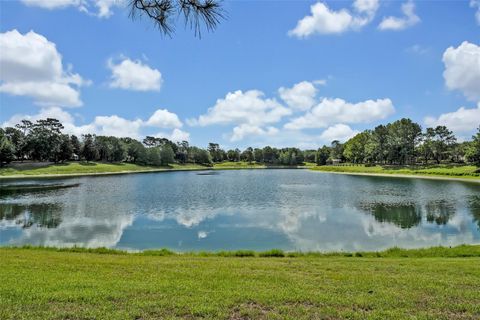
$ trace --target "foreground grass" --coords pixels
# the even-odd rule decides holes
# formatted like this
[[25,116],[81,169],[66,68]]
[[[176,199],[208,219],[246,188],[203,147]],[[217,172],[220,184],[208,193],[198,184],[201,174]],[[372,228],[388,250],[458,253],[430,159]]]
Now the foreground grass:
[[381,174],[413,175],[436,176],[440,177],[445,176],[461,178],[480,179],[480,172],[478,172],[476,167],[467,165],[461,166],[440,165],[436,166],[381,166],[377,165],[375,166],[353,165],[339,165],[335,166],[319,166],[312,168],[314,170],[330,172],[360,173]]
[[269,319],[366,319],[479,319],[480,313],[478,289],[480,285],[480,246],[463,246],[456,248],[438,248],[419,250],[406,250],[394,249],[379,254],[363,252],[361,256],[345,257],[345,253],[320,255],[304,255],[293,257],[281,257],[277,249],[264,257],[257,253],[252,257],[226,257],[215,254],[174,254],[168,250],[150,251],[134,254],[104,249],[38,249],[0,248],[0,319],[149,319],[172,318]]

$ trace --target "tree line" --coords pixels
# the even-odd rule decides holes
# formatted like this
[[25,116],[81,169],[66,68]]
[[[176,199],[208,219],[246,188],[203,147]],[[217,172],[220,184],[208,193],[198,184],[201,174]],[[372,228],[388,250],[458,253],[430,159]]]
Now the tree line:
[[434,128],[427,128],[423,132],[420,125],[406,118],[384,125],[380,125],[371,130],[366,130],[354,136],[343,144],[337,141],[332,142],[331,146],[320,149],[317,164],[321,165],[333,161],[363,164],[380,164],[401,165],[453,163],[473,163],[480,167],[480,126],[471,141],[458,142],[454,134],[445,126],[438,126]]
[[301,150],[297,148],[278,148],[270,147],[223,150],[218,143],[210,143],[206,149],[192,146],[186,140],[176,143],[165,138],[148,136],[141,141],[127,137],[123,138],[86,134],[79,137],[62,133],[64,127],[58,119],[48,118],[35,121],[23,120],[14,127],[0,128],[0,161],[2,165],[15,161],[25,160],[62,162],[72,160],[115,162],[128,162],[142,165],[163,166],[175,163],[184,164],[188,163],[208,165],[225,161],[245,161],[251,163],[255,162],[270,165],[297,165],[309,162],[319,165],[346,162],[362,164],[398,164],[461,163],[470,162],[480,166],[480,128],[471,141],[458,142],[453,133],[444,126],[428,128],[423,132],[420,125],[408,119],[402,119],[386,125],[380,125],[372,130],[365,130],[344,143],[335,140],[328,146],[324,146],[316,150]]

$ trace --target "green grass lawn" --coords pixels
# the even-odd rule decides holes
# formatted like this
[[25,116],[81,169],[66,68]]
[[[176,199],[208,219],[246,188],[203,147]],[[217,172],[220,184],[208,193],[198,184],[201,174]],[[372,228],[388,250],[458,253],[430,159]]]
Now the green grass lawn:
[[229,257],[201,254],[171,254],[167,251],[153,251],[137,254],[130,254],[107,250],[69,250],[6,248],[0,249],[0,319],[185,319],[202,318],[227,319],[480,319],[480,246],[465,246],[451,249],[429,249],[421,251],[393,250],[379,254],[365,253],[348,257],[348,254],[308,255],[297,257]]
[[[189,170],[218,169],[222,170],[231,169],[244,169],[267,168],[262,164],[254,162],[250,163],[242,161],[240,162],[228,162],[217,163],[212,166],[206,166],[195,164],[174,164],[167,166],[160,167],[150,166],[144,166],[128,163],[115,163],[87,162],[71,162],[62,164],[40,165],[34,163],[30,164],[25,164],[21,166],[12,166],[0,168],[0,177],[17,176],[39,176],[55,174],[57,175],[88,174],[114,173],[125,172],[152,171],[179,170]],[[308,164],[305,166],[310,166],[313,164]]]
[[265,168],[265,165],[260,163],[253,162],[251,163],[244,161],[237,162],[225,161],[226,162],[216,163],[214,164],[214,168],[217,169],[242,169],[261,168]]
[[36,167],[34,165],[22,167],[10,167],[0,168],[0,176],[31,175],[43,175],[58,174],[63,175],[74,174],[111,173],[158,170],[158,171],[175,169],[179,170],[205,169],[209,167],[192,164],[182,165],[176,164],[168,166],[159,167],[151,166],[144,166],[128,163],[114,163],[86,162],[69,162],[71,163],[59,164],[54,164],[46,166]]
[[[286,168],[296,168],[296,166],[266,166],[260,163],[236,162],[228,162],[217,163],[212,167],[193,164],[175,164],[163,167],[145,166],[127,163],[73,162],[62,164],[55,164],[44,166],[27,165],[20,167],[10,167],[0,168],[0,177],[17,176],[39,176],[55,174],[60,175],[85,174],[117,173],[122,172],[149,171],[182,170],[192,170],[215,169],[223,170],[230,169],[260,169],[269,167]],[[375,166],[353,165],[323,166],[316,166],[312,163],[306,163],[301,167],[319,171],[334,172],[369,173],[382,174],[418,175],[437,176],[445,176],[474,179],[480,179],[480,172],[474,172],[478,169],[474,166],[450,166],[444,165],[423,167],[425,166],[414,166],[410,167],[402,166]]]
[[462,166],[440,165],[436,166],[435,165],[429,166],[381,166],[377,165],[375,166],[353,165],[340,165],[332,166],[326,165],[328,166],[319,166],[312,168],[314,170],[330,172],[364,173],[383,174],[415,175],[440,176],[447,176],[463,178],[467,178],[480,179],[480,172],[476,172],[477,168],[473,166],[466,165]]

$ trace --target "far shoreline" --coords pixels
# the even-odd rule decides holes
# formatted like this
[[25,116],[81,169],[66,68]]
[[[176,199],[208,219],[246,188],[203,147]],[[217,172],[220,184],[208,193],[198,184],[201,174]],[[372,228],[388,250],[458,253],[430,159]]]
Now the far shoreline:
[[360,176],[384,177],[439,180],[465,182],[480,183],[480,178],[475,177],[467,178],[443,175],[432,175],[384,173],[353,172],[343,171],[333,171],[321,170],[321,167],[299,166],[294,166],[290,167],[286,166],[258,166],[244,167],[227,166],[223,167],[186,168],[173,168],[169,169],[165,168],[138,170],[130,170],[110,172],[94,172],[49,174],[27,175],[17,174],[19,175],[12,175],[0,176],[0,181],[35,179],[76,178],[74,177],[102,176],[136,174],[173,172],[190,171],[206,171],[239,170],[262,170],[275,169],[279,170],[284,169],[307,169],[325,174],[339,174]]
[[95,172],[73,173],[50,174],[28,175],[22,175],[20,174],[16,175],[0,176],[0,181],[5,180],[43,179],[54,178],[70,178],[88,176],[101,176],[134,174],[157,173],[191,171],[218,171],[241,170],[268,170],[295,169],[293,170],[302,169],[310,169],[310,167],[304,166],[291,167],[283,166],[259,166],[253,167],[225,167],[185,168],[177,168],[167,169],[163,168],[143,170],[131,170],[111,172]]
[[438,175],[432,175],[406,174],[384,173],[371,173],[351,172],[343,171],[345,172],[335,171],[324,171],[320,169],[314,169],[313,171],[321,173],[327,173],[349,175],[364,176],[383,177],[406,178],[424,179],[437,180],[445,180],[452,181],[467,182],[480,183],[480,178],[473,177],[469,178],[454,177],[445,175],[446,176]]

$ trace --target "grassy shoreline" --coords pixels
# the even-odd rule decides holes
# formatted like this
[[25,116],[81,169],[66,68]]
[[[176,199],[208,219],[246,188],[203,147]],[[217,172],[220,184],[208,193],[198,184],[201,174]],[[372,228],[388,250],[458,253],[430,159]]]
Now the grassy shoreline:
[[480,258],[480,244],[472,245],[465,244],[452,247],[439,246],[433,247],[408,249],[395,247],[379,251],[357,251],[353,252],[343,251],[285,251],[278,249],[273,249],[265,251],[245,250],[221,251],[197,251],[177,252],[165,248],[155,249],[138,250],[133,251],[129,250],[115,249],[103,247],[94,248],[78,247],[60,247],[38,246],[24,245],[26,246],[8,246],[0,247],[0,251],[13,250],[28,250],[73,253],[107,254],[118,255],[165,256],[206,257],[260,257],[265,258],[274,257],[281,258],[285,257],[290,258],[313,257],[359,257],[382,258],[410,258],[441,257],[443,258],[476,257]]
[[447,166],[443,165],[435,166],[410,166],[383,166],[345,165],[339,165],[335,166],[317,166],[310,169],[321,172],[347,174],[355,175],[378,176],[390,177],[409,178],[415,178],[438,179],[448,180],[467,181],[480,182],[480,173],[476,172],[477,168],[474,166]]
[[0,319],[191,319],[199,318],[222,319],[415,319],[477,319],[480,315],[477,290],[480,285],[480,246],[461,246],[453,248],[437,248],[410,250],[394,249],[384,251],[384,256],[377,256],[375,252],[349,256],[344,253],[274,258],[207,255],[196,253],[179,254],[129,253],[96,249],[0,248]]
[[239,162],[226,162],[209,166],[193,164],[182,165],[177,164],[161,167],[143,166],[127,163],[102,163],[92,162],[88,163],[82,162],[73,162],[64,164],[53,164],[40,167],[29,167],[28,165],[22,168],[16,168],[10,167],[0,168],[0,180],[5,179],[39,178],[60,177],[68,177],[109,175],[160,172],[189,171],[220,170],[264,169],[301,168],[306,168],[309,166],[293,166],[289,167],[283,166],[266,166],[262,164]]
[[480,173],[475,172],[476,168],[473,166],[450,166],[413,167],[351,166],[319,166],[309,163],[303,166],[266,166],[262,164],[241,162],[226,162],[208,166],[193,164],[182,165],[176,164],[170,166],[160,167],[143,166],[127,163],[100,163],[92,162],[88,163],[80,162],[74,162],[65,164],[48,165],[40,167],[30,167],[27,165],[23,167],[17,168],[8,167],[4,168],[0,168],[0,180],[31,178],[61,178],[65,177],[94,176],[121,174],[184,171],[223,170],[260,169],[291,169],[295,168],[312,170],[322,172],[348,174],[374,176],[380,176],[406,178],[422,178],[476,182],[480,182]]

